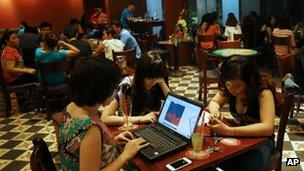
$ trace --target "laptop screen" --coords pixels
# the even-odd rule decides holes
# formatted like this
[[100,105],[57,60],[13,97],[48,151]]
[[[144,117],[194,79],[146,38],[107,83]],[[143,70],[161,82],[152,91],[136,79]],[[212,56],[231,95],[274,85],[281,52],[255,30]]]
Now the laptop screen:
[[170,129],[188,139],[190,139],[193,131],[193,129],[192,128],[190,133],[190,126],[189,122],[190,118],[195,117],[199,118],[202,108],[202,106],[193,102],[182,97],[175,96],[170,93],[167,97],[166,100],[163,105],[158,121],[158,123]]

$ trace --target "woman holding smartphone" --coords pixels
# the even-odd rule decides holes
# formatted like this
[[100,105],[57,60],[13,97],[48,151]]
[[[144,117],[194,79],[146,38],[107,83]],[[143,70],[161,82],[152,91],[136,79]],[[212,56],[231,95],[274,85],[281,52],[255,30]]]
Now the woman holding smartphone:
[[[238,137],[259,137],[263,136],[268,137],[267,142],[259,147],[227,162],[229,164],[223,166],[224,170],[230,170],[229,166],[238,167],[232,169],[247,170],[261,170],[266,164],[274,148],[274,134],[275,100],[275,87],[268,75],[260,73],[255,65],[248,58],[240,56],[233,56],[222,63],[220,70],[220,80],[219,84],[220,90],[211,101],[208,107],[214,118],[210,124],[212,131],[219,135]],[[229,103],[229,111],[237,122],[239,122],[239,126],[235,127],[227,125],[217,118],[219,115],[219,110],[225,103]]]

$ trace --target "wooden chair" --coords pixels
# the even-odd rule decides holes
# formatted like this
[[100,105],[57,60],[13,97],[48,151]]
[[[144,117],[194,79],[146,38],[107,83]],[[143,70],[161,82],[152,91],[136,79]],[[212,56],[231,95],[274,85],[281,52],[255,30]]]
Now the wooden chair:
[[[123,75],[133,75],[134,73],[137,61],[136,54],[136,50],[134,49],[131,49],[127,50],[118,52],[112,51],[113,56],[113,60],[120,68]],[[131,73],[124,73],[127,71],[124,69],[128,69]]]
[[[70,103],[69,87],[67,83],[61,83],[63,84],[53,86],[48,84],[46,80],[47,75],[59,73],[65,73],[69,69],[67,60],[63,59],[58,61],[46,63],[38,63],[38,67],[40,72],[41,78],[41,83],[42,87],[41,94],[41,98],[43,102],[43,106],[45,106],[47,115],[49,120],[51,117],[53,112],[57,110],[61,111],[67,104],[69,101]],[[60,101],[60,107],[52,110],[51,109],[54,105],[54,104],[58,105],[59,103]]]
[[32,171],[55,171],[56,169],[56,167],[52,159],[52,157],[47,145],[43,139],[41,138],[36,138],[32,140],[34,148],[30,158],[30,166]]
[[[273,75],[275,74],[276,67],[279,67],[279,72],[281,67],[281,71],[283,71],[284,68],[288,68],[292,67],[293,63],[293,60],[294,56],[291,52],[290,43],[290,37],[277,37],[273,35],[272,38],[272,42],[274,46],[274,52],[275,50],[275,46],[287,46],[288,48],[288,54],[284,55],[277,55],[275,52],[275,57],[273,58],[274,62],[273,60],[272,76]],[[286,75],[284,73],[280,72],[280,75],[281,79],[282,78]],[[289,65],[291,66],[286,66]]]
[[[25,84],[17,85],[12,86],[5,83],[3,73],[2,65],[0,59],[0,90],[3,95],[4,100],[5,114],[6,116],[10,116],[12,108],[11,105],[11,93],[22,94],[23,94],[22,97],[18,96],[16,96],[17,99],[24,98],[29,101],[33,102],[36,108],[38,109],[38,102],[34,92],[40,85],[38,82],[34,82]],[[1,55],[1,51],[0,53]]]
[[241,48],[241,42],[239,38],[238,40],[232,41],[221,41],[217,40],[217,45],[215,46],[219,49],[228,48]]
[[213,42],[215,41],[215,37],[214,35],[210,36],[208,35],[204,35],[198,34],[197,37],[198,37],[198,41],[196,49],[197,53],[196,54],[196,60],[199,73],[199,95],[198,100],[202,100],[202,93],[203,95],[203,101],[206,105],[207,103],[207,95],[208,89],[218,89],[218,87],[208,87],[208,85],[214,83],[218,83],[218,78],[217,71],[216,69],[208,70],[207,67],[207,61],[215,62],[216,60],[213,58],[209,57],[208,52],[209,51],[214,49],[207,49],[201,46],[201,43],[204,42]]
[[143,53],[145,53],[152,50],[160,55],[160,56],[165,63],[168,64],[170,70],[171,68],[171,63],[170,52],[166,50],[164,50],[158,47],[158,40],[157,35],[151,34],[146,34],[142,36],[138,39],[139,46],[140,46]]
[[280,118],[279,126],[276,143],[275,150],[272,154],[267,165],[265,169],[267,171],[280,171],[281,169],[282,158],[282,154],[284,139],[284,135],[286,127],[289,114],[292,112],[294,103],[294,94],[289,93],[284,95],[284,104],[283,102],[282,110],[277,110],[277,108],[276,107],[276,112],[280,111],[279,112]]

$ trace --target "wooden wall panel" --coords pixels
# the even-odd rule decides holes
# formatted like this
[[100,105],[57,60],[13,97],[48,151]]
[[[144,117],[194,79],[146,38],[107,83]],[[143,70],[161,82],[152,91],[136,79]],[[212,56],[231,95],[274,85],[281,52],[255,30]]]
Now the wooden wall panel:
[[164,13],[165,19],[165,24],[166,36],[168,39],[168,36],[174,32],[176,23],[177,23],[178,18],[180,11],[184,8],[186,1],[187,0],[163,0]]

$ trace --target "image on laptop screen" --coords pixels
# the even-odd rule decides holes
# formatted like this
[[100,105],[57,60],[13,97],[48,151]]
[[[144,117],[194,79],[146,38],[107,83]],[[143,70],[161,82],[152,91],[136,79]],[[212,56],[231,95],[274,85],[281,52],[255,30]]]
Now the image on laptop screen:
[[193,117],[197,117],[197,119],[200,115],[201,110],[202,106],[199,106],[192,103],[183,99],[170,95],[169,93],[162,109],[159,117],[158,122],[159,123],[168,128],[178,133],[184,137],[188,139],[190,139],[191,135],[190,128],[189,119]]

